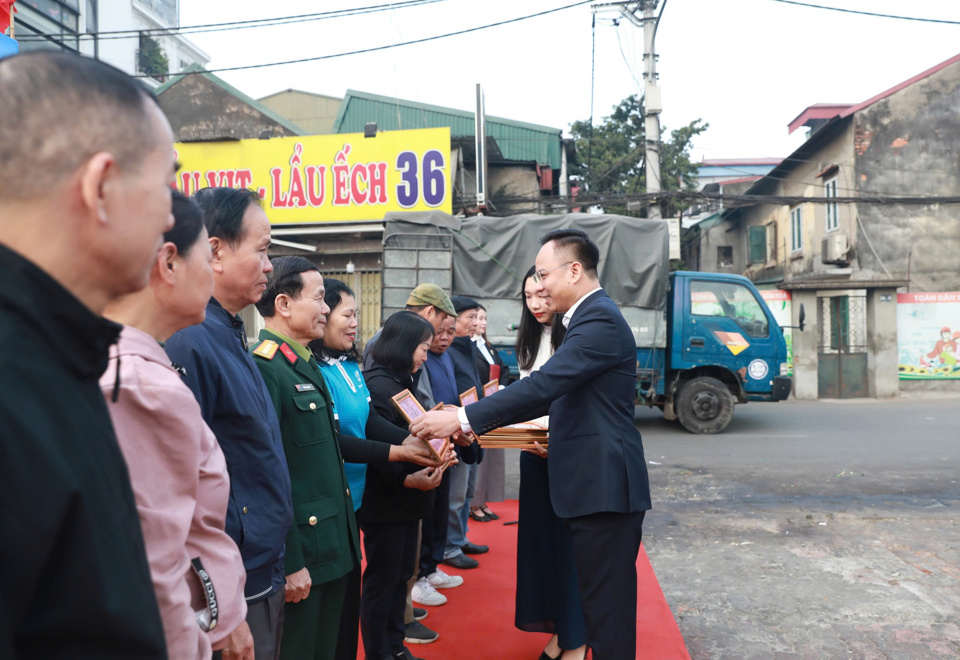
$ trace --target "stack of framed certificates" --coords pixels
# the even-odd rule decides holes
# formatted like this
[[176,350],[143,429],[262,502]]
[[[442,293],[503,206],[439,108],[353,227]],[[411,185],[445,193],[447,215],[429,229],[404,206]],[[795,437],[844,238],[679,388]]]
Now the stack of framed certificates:
[[[410,391],[405,389],[390,399],[395,406],[409,423],[425,414],[423,407]],[[450,441],[447,437],[442,439],[437,438],[429,440],[421,439],[428,447],[438,461],[443,461],[443,457],[450,446]],[[431,410],[443,410],[445,406],[441,403]],[[445,469],[448,463],[444,463],[440,469]]]
[[486,448],[533,448],[535,442],[546,448],[548,444],[548,431],[547,427],[537,422],[524,422],[499,428],[479,437],[479,444]]

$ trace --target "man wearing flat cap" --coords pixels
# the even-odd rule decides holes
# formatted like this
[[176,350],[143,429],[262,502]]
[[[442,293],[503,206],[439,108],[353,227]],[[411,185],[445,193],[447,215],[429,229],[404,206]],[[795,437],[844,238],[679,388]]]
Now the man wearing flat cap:
[[[439,332],[442,322],[449,316],[457,315],[450,297],[440,286],[430,283],[423,283],[413,289],[406,303],[406,310],[416,313],[427,320],[434,328],[435,333]],[[380,337],[380,330],[366,342],[364,350],[364,371],[372,366],[372,347]]]

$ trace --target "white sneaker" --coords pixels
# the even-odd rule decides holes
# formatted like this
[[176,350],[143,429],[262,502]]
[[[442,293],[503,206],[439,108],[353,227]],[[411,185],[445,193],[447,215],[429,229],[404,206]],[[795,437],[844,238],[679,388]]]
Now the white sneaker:
[[433,606],[437,606],[445,604],[447,600],[446,596],[437,592],[435,588],[428,582],[426,578],[419,578],[412,589],[411,596],[412,600],[420,605]]
[[445,573],[438,567],[434,573],[426,577],[426,580],[436,589],[443,589],[456,587],[462,585],[464,580],[461,576],[452,576]]

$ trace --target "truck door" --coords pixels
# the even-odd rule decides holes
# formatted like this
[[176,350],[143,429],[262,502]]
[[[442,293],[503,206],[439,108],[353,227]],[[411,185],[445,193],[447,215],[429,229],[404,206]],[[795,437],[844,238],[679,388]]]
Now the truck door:
[[772,327],[779,333],[778,325],[772,324],[764,305],[750,288],[738,282],[691,278],[685,307],[689,314],[684,323],[682,357],[688,368],[699,366],[716,365],[725,367],[738,376],[746,392],[767,393],[771,391],[773,377],[779,374],[779,363],[785,359],[778,349],[779,343],[771,332]]

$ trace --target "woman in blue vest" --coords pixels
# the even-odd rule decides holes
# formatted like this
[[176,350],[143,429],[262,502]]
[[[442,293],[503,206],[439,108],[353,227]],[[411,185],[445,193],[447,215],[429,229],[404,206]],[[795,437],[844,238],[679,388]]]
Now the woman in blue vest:
[[[370,415],[370,396],[360,370],[360,356],[354,345],[358,326],[356,295],[344,282],[325,277],[325,302],[330,309],[324,338],[310,343],[310,347],[330,392],[342,433],[362,438],[366,437],[365,429]],[[360,568],[359,564],[350,575],[342,615],[337,651],[337,660],[353,660],[357,657],[359,628]],[[366,477],[367,464],[345,462],[344,467],[355,512],[361,506]]]
[[[356,295],[346,284],[333,278],[326,278],[324,301],[330,309],[323,339],[315,340],[310,346],[333,400],[341,436],[353,436],[357,438],[367,438],[372,430],[383,430],[389,423],[372,408],[370,393],[360,369],[361,356],[355,347],[358,327]],[[336,655],[337,660],[355,660],[357,656],[359,629],[361,574],[359,564],[348,577],[348,583],[342,613]],[[366,483],[367,463],[344,462],[344,468],[355,512],[361,507]],[[396,428],[398,433],[405,435],[407,431]]]

